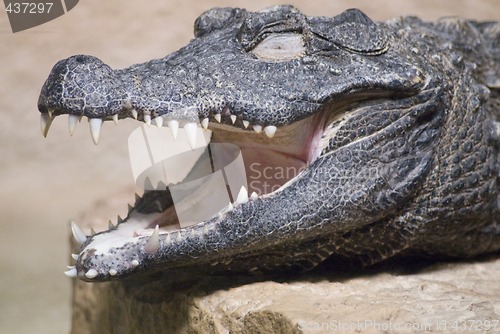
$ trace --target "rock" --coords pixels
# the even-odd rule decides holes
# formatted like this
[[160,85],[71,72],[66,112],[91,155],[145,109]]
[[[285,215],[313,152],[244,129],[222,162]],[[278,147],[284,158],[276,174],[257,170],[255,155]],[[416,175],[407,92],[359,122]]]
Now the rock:
[[[338,331],[364,333],[378,333],[382,331],[408,333],[427,330],[446,332],[454,331],[479,332],[495,328],[500,332],[500,258],[490,258],[476,261],[449,263],[435,263],[430,265],[394,263],[356,272],[335,272],[321,271],[289,277],[279,277],[266,281],[257,281],[247,277],[219,277],[179,285],[174,288],[162,286],[160,282],[145,284],[136,281],[130,282],[87,283],[75,279],[73,283],[73,300],[72,333],[242,333],[322,333]],[[110,217],[120,211],[133,192],[129,189],[104,202],[97,203],[96,208],[82,218],[80,224],[89,231],[91,225],[97,231],[107,229],[107,220],[101,217]]]

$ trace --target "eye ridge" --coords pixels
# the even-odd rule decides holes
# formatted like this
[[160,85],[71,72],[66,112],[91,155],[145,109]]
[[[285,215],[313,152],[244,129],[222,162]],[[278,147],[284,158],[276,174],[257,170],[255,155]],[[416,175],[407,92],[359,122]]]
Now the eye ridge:
[[248,38],[240,37],[240,39],[244,47],[247,52],[253,49],[270,35],[274,35],[291,33],[296,34],[303,34],[304,30],[303,24],[296,22],[292,23],[283,21],[276,22],[272,22],[261,28],[260,28],[258,33],[252,37]]

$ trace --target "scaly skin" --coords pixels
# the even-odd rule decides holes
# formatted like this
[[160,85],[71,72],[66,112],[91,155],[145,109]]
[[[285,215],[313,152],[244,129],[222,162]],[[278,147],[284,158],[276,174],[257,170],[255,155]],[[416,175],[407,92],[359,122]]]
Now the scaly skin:
[[[89,237],[79,236],[83,244],[75,267],[67,273],[92,282],[128,277],[135,274],[268,272],[310,269],[328,258],[342,258],[372,264],[396,255],[427,255],[449,257],[468,257],[500,250],[499,187],[500,25],[493,23],[478,23],[457,19],[445,19],[428,24],[415,18],[398,18],[382,24],[374,23],[359,11],[351,10],[333,18],[305,16],[293,7],[280,6],[255,14],[241,9],[214,9],[203,14],[195,22],[195,38],[185,47],[164,58],[121,70],[113,70],[97,58],[81,55],[62,60],[55,65],[42,89],[38,105],[42,118],[42,130],[45,135],[54,116],[66,114],[91,118],[94,141],[98,141],[100,120],[135,117],[145,122],[176,120],[183,124],[209,119],[213,142],[237,138],[282,152],[307,168],[279,190],[232,208],[202,223],[178,231],[156,234],[135,237],[122,246],[96,252],[96,239],[102,240],[116,232],[116,228]],[[125,220],[118,225],[118,231],[137,215],[167,210],[173,204],[168,191],[149,191],[138,201]],[[303,152],[290,154],[286,147],[290,143],[304,142]],[[274,54],[269,41],[283,41]],[[259,125],[267,132],[270,138],[261,135]]]

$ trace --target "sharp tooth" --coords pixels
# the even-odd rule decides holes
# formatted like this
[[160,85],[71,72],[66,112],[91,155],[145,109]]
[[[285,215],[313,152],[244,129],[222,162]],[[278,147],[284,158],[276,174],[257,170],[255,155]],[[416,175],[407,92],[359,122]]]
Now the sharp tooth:
[[277,129],[276,126],[269,125],[264,128],[264,131],[267,136],[267,137],[272,138],[275,134]]
[[73,265],[69,265],[65,267],[67,267],[67,269],[72,269],[77,267]]
[[243,186],[241,187],[236,200],[235,203],[236,205],[241,204],[248,202],[248,192],[245,186]]
[[144,249],[147,253],[152,254],[158,251],[159,247],[159,227],[157,224],[153,232],[148,241],[144,247]]
[[112,276],[113,276],[117,275],[117,270],[113,269],[110,269],[109,271],[109,275]]
[[88,279],[92,279],[96,277],[98,274],[98,272],[94,269],[89,269],[85,274],[85,275]]
[[69,130],[70,136],[73,136],[75,129],[79,119],[79,116],[70,114],[69,116],[68,114],[68,120]]
[[186,134],[187,140],[192,150],[195,146],[196,145],[197,125],[197,124],[193,122],[189,122],[184,125],[184,129]]
[[209,123],[209,119],[208,118],[204,118],[201,123],[201,124],[206,131],[208,128]]
[[71,278],[73,278],[77,277],[77,272],[76,268],[71,268],[73,269],[69,269],[69,270],[64,272],[65,275]]
[[77,254],[71,254],[71,256],[74,260],[78,260],[79,255]]
[[114,123],[117,125],[118,125],[118,123],[119,119],[118,114],[114,114],[112,118]]
[[230,116],[232,123],[233,124],[236,122],[237,118],[237,116],[236,115],[232,115]]
[[101,127],[102,125],[102,119],[98,118],[90,118],[89,121],[90,129],[92,138],[94,143],[97,145],[99,141]]
[[250,122],[245,120],[242,121],[245,128],[249,128],[248,127],[250,124]]
[[48,109],[47,111],[47,115],[48,114],[50,118],[53,118],[53,115],[54,109]]
[[182,236],[180,232],[181,231],[177,231],[176,240],[178,242],[182,241]]
[[215,114],[214,117],[219,124],[221,121],[221,114]]
[[228,206],[226,208],[225,212],[228,212],[233,210],[234,208],[233,204],[230,202],[229,202]]
[[254,125],[253,128],[256,133],[261,133],[262,129],[262,126],[258,125]]
[[250,196],[250,200],[254,201],[254,200],[258,199],[259,196],[258,195],[255,191],[253,192],[252,192]]
[[170,233],[167,233],[167,235],[165,239],[165,243],[167,244],[171,242],[171,237]]
[[143,119],[144,117],[144,121],[149,127],[151,124],[151,115],[148,114],[144,114]]
[[160,181],[159,181],[157,185],[157,188],[155,189],[160,190],[166,190],[167,188],[166,184],[164,183],[166,182]]
[[154,120],[158,128],[162,128],[163,124],[163,117],[161,116],[159,116],[154,119]]
[[111,230],[115,228],[115,227],[111,221],[112,220],[109,220],[108,225],[108,229]]
[[152,183],[149,177],[146,177],[144,183],[144,189],[147,190],[156,190],[153,187]]
[[131,262],[132,267],[137,267],[139,265],[139,261],[135,259],[132,261]]
[[92,227],[91,229],[91,236],[94,236],[96,233],[94,229]]
[[141,198],[137,193],[133,194],[135,195],[135,203],[137,203]]
[[78,226],[74,221],[70,221],[72,222],[70,223],[72,232],[75,239],[78,243],[82,244],[87,240],[87,236],[85,234]]
[[179,123],[178,121],[174,120],[169,120],[167,124],[171,131],[173,138],[176,139],[178,133]]
[[120,216],[119,214],[117,217],[117,224],[121,224],[123,221],[123,220]]
[[41,134],[45,137],[47,136],[50,126],[53,120],[53,116],[52,118],[48,113],[41,113],[40,120]]
[[207,235],[209,233],[209,229],[207,224],[205,224],[203,228],[203,235]]
[[138,116],[138,114],[137,110],[133,109],[132,108],[131,113],[133,117],[133,118],[137,120]]

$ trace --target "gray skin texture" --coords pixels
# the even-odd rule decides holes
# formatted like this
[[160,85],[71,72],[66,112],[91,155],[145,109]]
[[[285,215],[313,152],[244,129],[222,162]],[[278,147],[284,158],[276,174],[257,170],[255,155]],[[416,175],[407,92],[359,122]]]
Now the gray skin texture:
[[[38,106],[40,113],[69,114],[109,120],[116,114],[122,119],[132,116],[132,108],[138,112],[141,122],[149,113],[152,118],[163,115],[186,121],[200,121],[208,116],[214,126],[214,114],[221,113],[225,130],[253,140],[254,130],[244,128],[241,119],[260,126],[278,126],[277,134],[288,125],[305,119],[307,128],[323,137],[320,152],[308,161],[308,167],[279,191],[241,205],[209,220],[172,234],[167,242],[167,234],[160,235],[159,249],[152,254],[145,251],[149,236],[140,237],[106,256],[97,255],[86,247],[94,237],[89,237],[82,247],[76,265],[78,278],[94,281],[150,276],[168,278],[207,274],[290,272],[310,269],[325,261],[343,260],[368,265],[396,256],[470,257],[500,250],[499,202],[500,24],[481,23],[452,18],[430,23],[411,17],[399,18],[383,23],[374,23],[360,11],[351,10],[334,17],[308,17],[290,6],[280,6],[254,14],[242,9],[213,9],[200,16],[195,23],[195,37],[188,45],[164,58],[116,71],[95,57],[79,55],[57,62],[41,90]],[[304,50],[289,60],[260,59],[255,50],[267,37],[293,33],[303,38]],[[137,201],[131,212],[149,213],[173,205],[168,191],[150,191]],[[92,268],[98,272],[91,280],[84,275]],[[238,116],[234,125],[229,118],[230,114]],[[108,275],[111,268],[117,271],[115,276]]]

